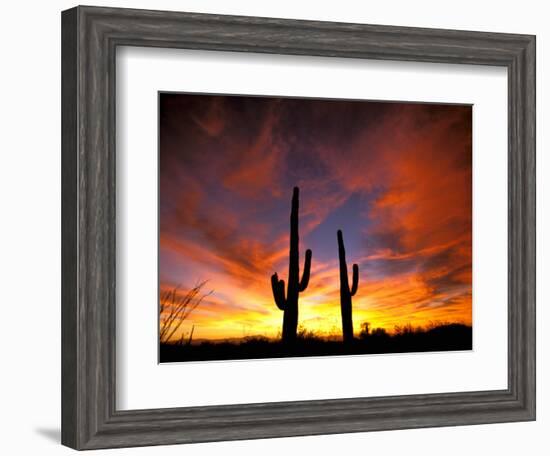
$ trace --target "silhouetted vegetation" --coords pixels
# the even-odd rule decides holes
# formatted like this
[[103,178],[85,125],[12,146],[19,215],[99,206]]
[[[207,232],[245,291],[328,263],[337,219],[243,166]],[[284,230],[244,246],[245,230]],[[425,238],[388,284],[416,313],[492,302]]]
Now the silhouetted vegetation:
[[299,293],[305,291],[309,282],[312,252],[308,249],[305,254],[305,259],[303,272],[301,282],[299,279],[299,188],[294,186],[291,205],[290,228],[290,238],[289,261],[288,284],[285,298],[285,284],[284,280],[280,280],[277,273],[274,273],[271,278],[271,282],[272,290],[275,302],[278,308],[283,311],[282,341],[287,344],[292,344],[295,342],[298,323],[298,299]]
[[353,330],[352,311],[352,297],[356,294],[358,286],[359,270],[357,264],[353,264],[352,286],[350,290],[348,279],[348,271],[345,254],[346,256],[342,231],[338,229],[337,233],[339,260],[340,286],[340,297],[342,325],[343,342],[347,344],[352,342],[354,338]]
[[200,283],[184,294],[180,294],[177,288],[161,294],[160,307],[160,362],[248,359],[338,355],[465,350],[472,350],[472,327],[458,323],[447,323],[431,324],[426,327],[414,327],[410,324],[396,327],[390,332],[383,328],[371,328],[370,322],[363,322],[358,337],[354,337],[352,310],[352,297],[357,293],[359,280],[359,267],[353,263],[351,288],[349,282],[345,248],[342,231],[337,231],[340,285],[340,300],[342,324],[342,336],[322,336],[304,328],[298,328],[298,304],[299,294],[307,289],[310,277],[312,250],[306,250],[302,277],[300,281],[299,256],[299,188],[294,186],[291,204],[288,283],[285,291],[285,281],[279,278],[276,272],[271,276],[271,285],[274,299],[278,308],[283,311],[282,336],[272,339],[259,335],[230,340],[216,341],[205,340],[193,341],[194,325],[188,337],[183,331],[176,341],[175,335],[182,324],[207,295],[200,293],[205,282]]
[[[200,304],[205,297],[213,292],[200,295],[202,289],[206,283],[204,280],[185,293],[180,293],[179,287],[164,291],[160,294],[159,317],[159,339],[161,344],[172,343],[175,334],[194,309]],[[194,329],[193,325],[189,335],[182,333],[177,343],[181,345],[185,343],[191,345]]]
[[263,337],[248,337],[234,341],[223,341],[217,342],[205,341],[188,344],[165,343],[160,345],[160,362],[220,360],[318,356],[371,354],[465,350],[472,350],[472,327],[458,323],[431,324],[427,327],[397,326],[391,334],[382,328],[370,328],[369,323],[363,323],[361,331],[358,336],[349,343],[343,344],[341,339],[323,337],[302,328],[296,334],[295,342],[291,347],[279,340],[274,340]]

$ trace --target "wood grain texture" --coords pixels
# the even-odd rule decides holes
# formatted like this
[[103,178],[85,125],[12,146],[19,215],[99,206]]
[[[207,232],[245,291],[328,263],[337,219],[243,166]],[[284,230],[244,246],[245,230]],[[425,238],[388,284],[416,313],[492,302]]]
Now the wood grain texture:
[[[535,36],[350,24],[90,7],[79,7],[62,12],[62,442],[72,448],[85,449],[244,439],[531,420],[535,419]],[[416,395],[143,410],[117,411],[115,407],[115,316],[115,235],[116,231],[115,190],[115,50],[121,45],[394,60],[504,66],[508,68],[509,104],[509,265],[508,389],[500,391]]]
[[78,364],[78,355],[75,342],[77,338],[77,275],[76,271],[77,257],[77,188],[77,119],[76,111],[77,101],[77,71],[76,10],[69,10],[62,17],[62,174],[62,285],[61,289],[62,305],[62,387],[63,396],[62,403],[62,441],[74,448],[77,444],[75,438],[76,432],[78,393],[76,389],[78,372],[76,371]]

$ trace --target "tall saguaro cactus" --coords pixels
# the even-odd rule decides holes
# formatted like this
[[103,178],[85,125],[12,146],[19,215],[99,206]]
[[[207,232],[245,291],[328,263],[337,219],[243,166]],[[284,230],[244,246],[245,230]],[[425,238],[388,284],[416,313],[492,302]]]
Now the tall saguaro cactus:
[[306,250],[304,266],[301,282],[299,279],[299,188],[295,187],[293,191],[290,221],[290,240],[289,261],[288,286],[285,298],[285,284],[284,280],[279,280],[277,273],[274,273],[271,278],[271,282],[274,299],[278,308],[284,311],[283,317],[282,340],[286,343],[292,344],[296,339],[298,320],[298,294],[306,290],[309,281],[312,253],[310,249]]
[[352,297],[357,293],[359,274],[359,269],[357,264],[353,264],[353,271],[352,286],[350,290],[348,279],[348,272],[345,254],[345,248],[343,238],[342,231],[338,230],[337,235],[339,256],[340,278],[340,296],[342,323],[343,337],[344,343],[350,343],[353,339],[352,302]]

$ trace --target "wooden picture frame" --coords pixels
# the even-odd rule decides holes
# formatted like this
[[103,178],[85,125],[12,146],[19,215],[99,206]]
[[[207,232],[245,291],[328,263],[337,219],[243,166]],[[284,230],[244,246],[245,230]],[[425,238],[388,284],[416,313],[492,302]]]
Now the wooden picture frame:
[[[62,443],[76,449],[88,449],[261,438],[535,420],[535,36],[353,24],[91,7],[78,7],[62,12]],[[139,410],[116,410],[115,291],[115,49],[121,45],[248,52],[501,66],[508,69],[508,388],[503,390],[286,402]]]

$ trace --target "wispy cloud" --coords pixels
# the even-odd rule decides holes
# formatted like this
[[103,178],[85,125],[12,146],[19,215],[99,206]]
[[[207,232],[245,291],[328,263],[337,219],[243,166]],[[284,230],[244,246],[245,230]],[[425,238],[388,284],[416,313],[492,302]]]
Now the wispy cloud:
[[344,229],[349,263],[360,264],[360,287],[354,302],[354,324],[358,327],[363,320],[388,328],[408,322],[422,324],[434,319],[471,323],[471,107],[440,105],[181,95],[161,96],[160,149],[160,278],[164,288],[180,284],[191,287],[196,280],[208,280],[214,292],[194,315],[196,337],[240,337],[244,332],[274,335],[279,331],[282,315],[273,302],[268,278],[275,270],[285,279],[288,266],[288,231],[291,188],[296,185],[301,187],[300,216],[301,254],[309,247],[313,250],[312,276],[308,289],[300,296],[300,321],[309,328],[328,332],[339,327],[339,292],[336,229]]

